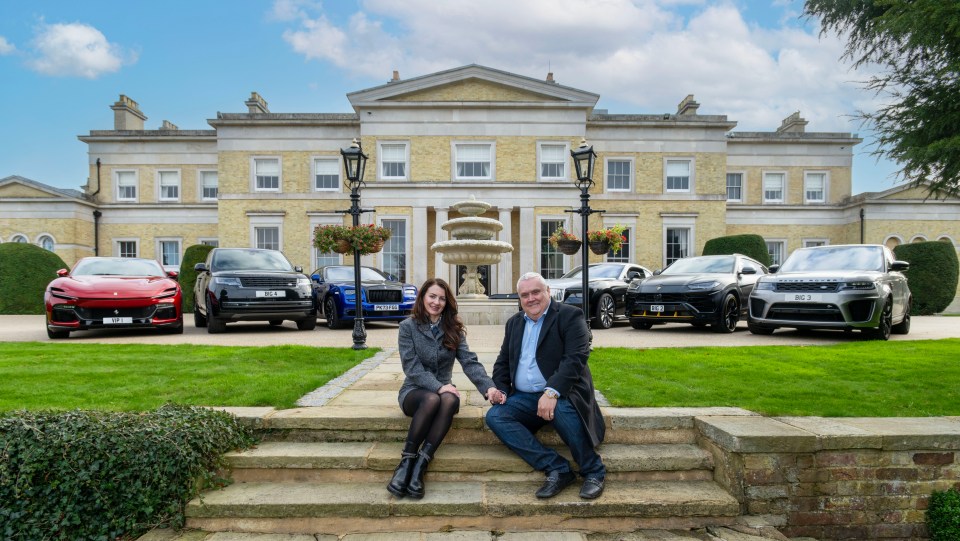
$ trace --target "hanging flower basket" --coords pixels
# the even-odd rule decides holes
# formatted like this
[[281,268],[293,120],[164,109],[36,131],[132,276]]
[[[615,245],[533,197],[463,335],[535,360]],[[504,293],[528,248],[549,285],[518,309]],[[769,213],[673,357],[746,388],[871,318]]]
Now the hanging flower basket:
[[391,237],[391,230],[374,224],[363,224],[352,227],[340,225],[326,225],[316,227],[314,233],[314,245],[320,253],[334,252],[342,254],[351,254],[356,252],[362,255],[379,252],[383,249],[385,241]]
[[605,239],[600,241],[590,241],[588,244],[590,249],[594,254],[601,255],[607,254],[610,250],[611,243]]
[[349,242],[345,239],[337,239],[331,251],[342,254],[348,254],[351,250],[351,246]]
[[605,254],[611,251],[619,251],[625,239],[622,234],[627,229],[619,224],[613,227],[599,230],[588,231],[587,238],[591,251],[599,255]]
[[573,255],[577,253],[580,249],[582,245],[582,240],[562,239],[557,242],[557,247],[559,251],[567,255]]

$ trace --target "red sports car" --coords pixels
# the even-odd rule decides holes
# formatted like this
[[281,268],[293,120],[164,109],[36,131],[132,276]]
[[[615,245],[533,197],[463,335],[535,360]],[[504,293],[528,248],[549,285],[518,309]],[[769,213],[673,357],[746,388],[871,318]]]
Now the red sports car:
[[67,338],[72,331],[93,329],[136,328],[157,328],[165,332],[179,334],[183,332],[183,320],[181,304],[181,289],[176,279],[177,271],[165,271],[156,260],[136,258],[88,257],[80,260],[71,271],[60,269],[57,276],[47,287],[44,295],[48,336],[53,339]]

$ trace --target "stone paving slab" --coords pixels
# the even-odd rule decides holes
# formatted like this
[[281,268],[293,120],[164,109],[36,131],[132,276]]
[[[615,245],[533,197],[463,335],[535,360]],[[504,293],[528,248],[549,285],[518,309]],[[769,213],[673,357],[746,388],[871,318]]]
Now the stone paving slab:
[[807,431],[770,418],[759,416],[705,416],[696,418],[696,425],[699,431],[728,451],[749,453],[754,452],[812,452],[817,450],[817,436]]
[[882,439],[882,448],[888,450],[941,449],[946,450],[955,450],[960,449],[960,421],[953,419],[941,417],[920,417],[918,418],[843,418],[842,422],[847,425],[879,435]]

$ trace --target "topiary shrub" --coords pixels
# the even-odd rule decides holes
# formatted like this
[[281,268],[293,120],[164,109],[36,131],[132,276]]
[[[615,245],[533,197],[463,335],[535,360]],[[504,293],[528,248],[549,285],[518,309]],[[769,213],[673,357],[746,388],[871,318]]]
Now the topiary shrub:
[[944,491],[935,491],[931,496],[926,513],[926,521],[928,533],[931,541],[953,541],[960,540],[960,490],[954,488]]
[[44,314],[43,296],[47,285],[57,277],[56,270],[69,267],[57,254],[30,243],[0,243],[0,314]]
[[956,252],[952,244],[940,241],[929,241],[899,245],[893,249],[896,259],[910,262],[910,269],[904,273],[908,279],[913,301],[911,315],[929,315],[939,313],[946,309],[954,299],[957,292],[958,276],[960,269]]
[[154,526],[163,525],[179,528],[184,524],[184,506],[204,488],[222,483],[215,472],[223,465],[222,454],[232,449],[248,447],[254,442],[248,431],[233,417],[225,412],[196,407],[166,405],[152,412],[128,413],[84,411],[54,412],[10,412],[0,418],[0,538],[13,541],[46,540],[95,540],[134,539]]
[[738,253],[753,258],[766,266],[770,265],[770,259],[768,250],[765,241],[762,236],[754,234],[741,234],[714,238],[707,241],[704,247],[702,255],[726,255]]
[[204,262],[213,247],[208,245],[199,244],[190,246],[184,252],[180,267],[180,272],[178,278],[182,291],[182,309],[185,314],[194,311],[194,287],[196,280],[197,274],[193,267],[198,263]]

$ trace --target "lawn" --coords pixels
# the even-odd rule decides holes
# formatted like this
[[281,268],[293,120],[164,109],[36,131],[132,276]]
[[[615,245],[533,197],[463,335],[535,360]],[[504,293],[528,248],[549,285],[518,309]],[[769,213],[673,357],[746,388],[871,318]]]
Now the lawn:
[[960,415],[960,339],[922,341],[868,341],[826,346],[803,346],[711,347],[672,349],[650,349],[598,348],[591,353],[590,364],[597,389],[615,406],[632,407],[689,406],[735,406],[766,415],[905,417]]
[[147,411],[169,402],[191,405],[294,407],[297,399],[328,382],[379,351],[375,348],[359,351],[342,348],[319,348],[302,346],[234,347],[183,345],[118,345],[51,343],[7,343],[0,343],[0,411],[19,409],[90,409],[124,411]]

